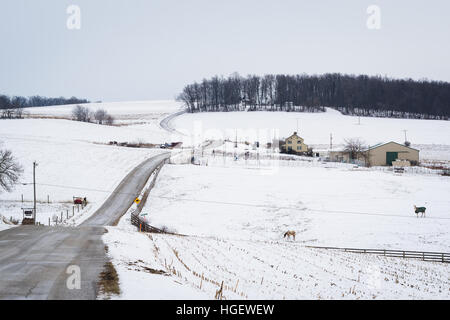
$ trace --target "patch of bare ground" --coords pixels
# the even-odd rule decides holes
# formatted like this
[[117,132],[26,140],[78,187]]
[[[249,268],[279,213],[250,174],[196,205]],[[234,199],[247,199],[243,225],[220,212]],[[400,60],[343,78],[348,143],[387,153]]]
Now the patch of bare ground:
[[71,117],[65,116],[56,116],[46,115],[32,114],[28,114],[30,115],[25,115],[24,118],[37,119],[49,119],[66,120],[72,120]]
[[[164,275],[168,275],[168,273],[167,272],[163,270],[159,270],[155,269],[142,265],[143,263],[144,265],[144,261],[140,260],[136,260],[138,261],[128,263],[129,266],[134,266],[138,267],[138,268],[134,270],[141,271],[142,271],[153,274]],[[131,268],[128,269],[131,270]]]
[[112,263],[109,261],[104,264],[104,270],[100,274],[99,278],[100,278],[98,283],[99,287],[100,294],[104,295],[109,298],[111,295],[119,295],[120,293],[119,278],[117,272]]

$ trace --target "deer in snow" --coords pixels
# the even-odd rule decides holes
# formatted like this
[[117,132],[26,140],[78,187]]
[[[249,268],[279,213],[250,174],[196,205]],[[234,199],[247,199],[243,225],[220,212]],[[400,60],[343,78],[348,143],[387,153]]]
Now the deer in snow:
[[416,205],[414,205],[414,210],[416,214],[416,215],[418,219],[418,214],[420,213],[422,214],[421,217],[425,217],[426,208],[424,207],[416,207]]

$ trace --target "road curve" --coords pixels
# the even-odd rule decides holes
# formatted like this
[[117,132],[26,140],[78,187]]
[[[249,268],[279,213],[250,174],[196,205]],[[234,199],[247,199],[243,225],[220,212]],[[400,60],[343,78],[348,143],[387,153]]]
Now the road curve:
[[160,126],[167,131],[172,133],[176,133],[184,136],[187,135],[183,133],[178,131],[170,126],[170,122],[176,117],[185,113],[187,112],[183,110],[184,111],[181,111],[171,114],[160,121]]
[[[98,293],[97,284],[99,276],[107,259],[104,243],[101,239],[106,230],[103,226],[112,224],[126,212],[136,195],[140,193],[151,173],[160,163],[169,157],[170,153],[165,153],[146,160],[130,172],[123,180],[103,205],[88,219],[81,225],[75,228],[61,227],[21,226],[0,232],[0,299],[63,299],[96,299]],[[66,273],[69,266],[78,266],[80,270],[81,289],[68,289],[67,283],[70,274]]]

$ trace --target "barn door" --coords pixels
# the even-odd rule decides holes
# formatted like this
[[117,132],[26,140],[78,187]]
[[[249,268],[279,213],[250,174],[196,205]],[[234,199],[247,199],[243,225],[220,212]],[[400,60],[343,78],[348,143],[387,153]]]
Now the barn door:
[[392,162],[396,160],[398,157],[398,152],[386,152],[386,165],[392,166]]

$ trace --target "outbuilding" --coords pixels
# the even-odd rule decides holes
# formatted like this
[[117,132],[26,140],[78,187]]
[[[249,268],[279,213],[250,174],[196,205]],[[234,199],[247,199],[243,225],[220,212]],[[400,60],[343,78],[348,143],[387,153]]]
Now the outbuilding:
[[391,141],[391,142],[380,144],[375,145],[368,148],[368,161],[371,166],[392,166],[392,163],[397,160],[404,160],[408,161],[413,165],[417,165],[419,162],[419,150],[412,148],[408,146]]
[[369,147],[358,154],[356,159],[350,159],[350,153],[344,150],[329,151],[329,161],[349,163],[354,163],[359,165],[374,166],[392,166],[395,161],[399,160],[404,162],[407,161],[413,166],[419,164],[419,150],[412,148],[408,146],[391,141],[386,143],[380,143]]

